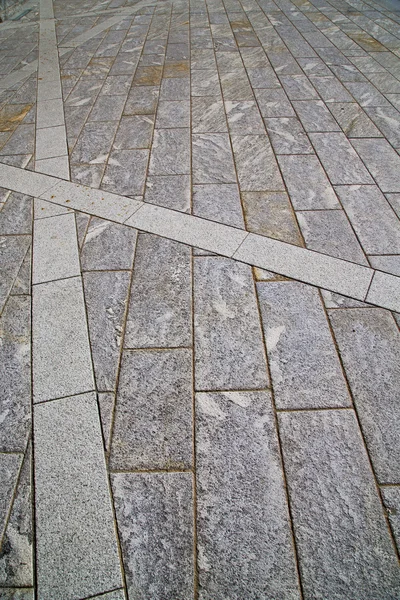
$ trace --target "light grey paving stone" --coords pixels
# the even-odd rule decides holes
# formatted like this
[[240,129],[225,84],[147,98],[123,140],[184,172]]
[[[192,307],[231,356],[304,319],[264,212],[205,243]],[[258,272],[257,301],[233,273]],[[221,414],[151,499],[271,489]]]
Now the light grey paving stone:
[[89,116],[88,121],[118,121],[121,117],[125,102],[125,97],[117,95],[113,96],[99,95]]
[[286,94],[283,89],[279,88],[277,89],[273,88],[271,89],[259,89],[255,90],[256,97],[261,114],[264,117],[291,117],[295,116],[295,113],[290,102],[289,101]]
[[126,271],[106,272],[85,272],[83,278],[85,299],[88,319],[89,335],[96,382],[98,391],[111,391],[115,389],[123,330],[123,325],[128,299],[130,273]]
[[149,150],[145,149],[135,149],[133,150],[113,150],[110,154],[101,184],[102,188],[108,191],[130,196],[143,195],[149,155]]
[[94,386],[81,280],[77,277],[33,286],[33,393],[35,402],[39,402],[92,390]]
[[247,73],[250,80],[251,85],[254,89],[267,88],[279,88],[281,87],[278,79],[275,73],[273,68],[267,66],[262,68],[247,68]]
[[347,297],[341,295],[330,291],[325,290],[321,290],[322,297],[326,308],[357,308],[368,307],[369,305],[363,302]]
[[128,117],[122,117],[113,145],[113,149],[118,150],[130,150],[136,148],[150,148],[154,122],[154,118],[147,115],[136,115]]
[[306,154],[313,153],[313,149],[303,128],[300,122],[297,118],[268,118],[264,120],[275,154]]
[[[193,594],[193,544],[192,475],[188,473],[119,473],[112,475],[112,483],[118,527],[120,536],[129,596],[130,600],[138,600],[142,598],[191,598]],[[155,567],[158,576],[154,578]]]
[[238,69],[233,72],[221,73],[220,79],[223,95],[225,101],[250,101],[254,100],[254,95],[245,70],[240,70]]
[[[268,386],[268,378],[262,341],[260,324],[250,267],[226,259],[214,257],[199,257],[194,262],[195,351],[195,384],[197,390],[258,389]],[[208,285],[211,280],[213,285]]]
[[100,596],[96,596],[92,597],[93,599],[98,598],[101,600],[125,600],[125,596],[123,588],[119,590],[117,590],[109,592],[105,594],[101,594]]
[[36,158],[37,160],[66,155],[68,154],[66,139],[66,131],[64,125],[62,125],[36,130]]
[[73,182],[92,187],[93,188],[99,188],[101,183],[105,168],[104,162],[99,164],[70,164],[71,175],[71,179]]
[[193,155],[192,160],[193,183],[196,184],[236,183],[236,175],[233,162],[233,157],[228,134],[218,133],[210,133],[206,134],[197,134],[192,136],[192,151]]
[[26,453],[21,470],[14,500],[2,542],[2,550],[0,554],[0,585],[28,587],[33,585],[33,564],[32,541],[33,534],[32,527],[31,472],[31,452],[29,447]]
[[400,277],[400,255],[395,255],[377,256],[369,255],[368,259],[372,267],[379,270],[387,272]]
[[35,160],[35,171],[49,175],[53,175],[66,180],[70,180],[70,172],[68,156],[65,155],[53,158],[48,158],[40,160]]
[[19,297],[10,297],[0,320],[0,336],[2,340],[0,347],[0,397],[1,431],[0,452],[21,452],[25,450],[30,429],[30,407],[31,385],[30,350],[30,309],[31,305],[29,296],[21,296]]
[[4,600],[34,600],[34,588],[4,588],[1,590]]
[[190,100],[168,101],[161,100],[158,105],[156,125],[157,128],[169,128],[190,127]]
[[34,150],[35,128],[34,124],[20,124],[0,151],[0,155],[9,155],[32,154]]
[[246,68],[264,68],[270,66],[270,64],[263,48],[257,47],[243,47],[239,50]]
[[145,189],[145,201],[150,203],[185,212],[190,212],[191,198],[190,175],[172,175],[170,176],[148,176]]
[[30,234],[32,230],[32,197],[12,192],[2,209],[0,213],[0,235],[6,234]]
[[6,454],[0,454],[0,491],[0,531],[2,538],[7,522],[9,512],[12,506],[14,490],[15,490],[22,462],[23,454],[8,453]]
[[120,95],[125,96],[129,92],[131,85],[132,79],[132,75],[117,75],[113,76],[108,76],[104,82],[103,86],[100,92],[101,95],[112,95],[110,96]]
[[339,124],[348,138],[369,137],[382,137],[380,132],[360,106],[356,103],[348,103],[330,103],[329,108]]
[[396,215],[377,186],[337,186],[336,191],[364,249],[367,254],[400,254],[400,222]]
[[380,106],[382,107],[376,107],[366,108],[365,110],[374,123],[376,124],[389,142],[396,148],[400,147],[400,112],[391,106],[386,107]]
[[399,383],[400,374],[398,352],[400,335],[395,322],[390,314],[380,309],[362,308],[345,311],[331,311],[330,318],[357,409],[363,432],[376,474],[380,482],[399,482],[399,451],[398,406],[393,402]]
[[389,521],[398,549],[400,548],[400,487],[390,486],[385,486],[380,488],[381,493],[388,517]]
[[144,234],[139,236],[135,259],[130,301],[124,344],[127,348],[168,347],[190,346],[192,337],[191,322],[191,283],[190,248],[167,239]]
[[380,106],[389,106],[388,102],[380,92],[371,83],[355,82],[346,83],[346,87],[359,104],[363,107]]
[[400,312],[400,277],[378,271],[376,271],[367,296],[366,301],[373,303],[393,311]]
[[317,99],[319,95],[311,84],[308,78],[304,75],[283,75],[279,78],[290,100],[304,100]]
[[33,283],[35,284],[58,279],[63,279],[80,275],[80,268],[76,233],[75,218],[73,214],[63,214],[45,219],[35,220],[34,227],[33,260]]
[[35,406],[35,491],[38,599],[43,599],[56,595],[66,600],[85,597],[121,587],[122,583],[113,517],[107,477],[98,411],[95,394],[91,393]]
[[149,173],[152,175],[163,175],[186,174],[190,174],[190,140],[189,129],[183,129],[176,128],[172,129],[155,129],[150,160]]
[[31,248],[29,248],[19,270],[10,293],[10,295],[29,295],[31,286]]
[[103,435],[104,445],[106,452],[109,450],[110,445],[110,441],[111,429],[113,413],[115,402],[115,392],[99,392],[98,395],[98,401]]
[[84,127],[71,154],[70,159],[72,163],[98,164],[105,163],[112,144],[118,123],[116,122],[88,122]]
[[43,100],[37,103],[37,114],[36,127],[39,129],[51,127],[59,126],[64,124],[64,119],[63,104],[61,98],[56,99]]
[[191,351],[187,349],[166,349],[164,350],[149,350],[125,351],[123,354],[115,412],[115,417],[110,456],[110,470],[138,469],[143,470],[192,468],[192,358]]
[[297,217],[307,248],[319,252],[368,266],[368,262],[346,216],[342,210],[319,210],[317,211],[305,211],[296,213]]
[[124,115],[142,115],[146,114],[150,115],[155,113],[157,105],[159,92],[158,86],[142,86],[138,87],[131,87],[124,110]]
[[227,131],[226,117],[222,100],[220,100],[214,97],[192,97],[192,133],[207,133],[211,132],[219,133]]
[[320,95],[326,103],[335,102],[352,102],[353,98],[346,90],[344,87],[336,77],[328,77],[310,76],[310,80]]
[[218,70],[220,74],[236,72],[238,70],[243,70],[243,63],[239,52],[226,51],[222,51],[219,49],[215,54]]
[[163,236],[204,250],[208,250],[224,256],[232,256],[247,235],[247,233],[236,228],[177,212],[153,205],[146,204],[126,221],[125,224],[143,231]]
[[87,271],[120,270],[131,270],[136,242],[137,232],[127,227],[98,218],[92,217],[87,230],[81,254],[81,258],[82,270]]
[[368,139],[359,139],[351,141],[354,147],[365,163],[381,189],[384,193],[389,192],[400,192],[400,157],[397,153],[386,140]]
[[371,600],[377,597],[395,598],[399,591],[400,585],[398,565],[361,435],[353,411],[316,411],[279,414],[279,423],[296,539],[305,598],[345,598],[349,596],[358,600]]
[[301,155],[297,156],[293,155],[281,155],[278,159],[279,165],[293,205],[296,210],[329,209],[340,208],[340,204],[332,187],[316,155]]
[[227,117],[229,130],[232,134],[238,134],[242,135],[249,134],[261,134],[265,133],[264,125],[255,101],[236,102],[232,101],[225,101],[225,109]]
[[177,100],[186,99],[190,98],[190,78],[166,78],[161,81],[160,96],[160,100]]
[[348,82],[367,82],[366,78],[355,66],[349,65],[330,65],[331,70],[341,82],[345,83]]
[[69,208],[57,205],[35,197],[34,204],[34,216],[35,220],[55,216],[72,212]]
[[256,233],[298,245],[302,245],[302,240],[288,196],[285,192],[242,192],[242,198],[247,230]]
[[[297,63],[299,63],[306,75],[330,76],[331,72],[326,65],[320,58],[316,57],[311,58],[297,58]],[[301,72],[299,69],[298,73],[300,74]]]
[[3,309],[8,296],[9,295],[31,242],[31,236],[0,236],[0,270],[1,274],[0,281],[0,314]]
[[215,69],[209,70],[206,69],[198,70],[193,69],[191,73],[191,92],[192,96],[220,96],[221,94],[219,80],[217,71]]
[[271,399],[269,392],[216,392],[196,394],[196,461],[197,483],[197,541],[199,557],[199,596],[202,600],[228,597],[234,599],[268,597],[279,599],[296,599],[300,598],[280,456]]
[[267,135],[231,135],[234,157],[240,185],[241,191],[284,191],[284,187],[274,155],[270,144]]
[[372,82],[375,87],[385,94],[388,93],[400,93],[400,82],[398,78],[388,73],[370,73],[367,78]]
[[[328,174],[331,181],[334,185],[359,184],[368,184],[373,183],[372,178],[346,138],[344,134],[333,132],[331,133],[314,133],[310,134],[310,138],[319,157]],[[356,140],[356,144],[361,140]],[[374,145],[377,141],[378,140],[374,140]]]
[[193,186],[193,214],[203,218],[208,219],[241,228],[244,228],[244,223],[239,191],[237,184],[206,184],[204,185],[197,185]]
[[264,332],[275,396],[276,405],[280,409],[311,408],[320,408],[344,406],[350,406],[351,402],[330,331],[318,290],[296,282],[270,282],[256,284],[263,323]]
[[303,126],[307,132],[319,132],[340,131],[340,128],[338,124],[332,116],[322,100],[310,100],[306,101],[299,101],[293,102],[293,105]]

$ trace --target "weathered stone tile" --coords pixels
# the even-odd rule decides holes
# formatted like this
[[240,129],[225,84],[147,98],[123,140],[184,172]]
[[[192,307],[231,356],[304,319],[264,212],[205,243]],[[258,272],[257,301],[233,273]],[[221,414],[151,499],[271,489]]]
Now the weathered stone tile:
[[400,112],[392,107],[373,107],[364,109],[372,120],[379,128],[389,142],[396,148],[400,147]]
[[311,76],[310,80],[321,96],[326,103],[335,102],[350,102],[353,100],[352,96],[348,93],[344,87],[336,77],[327,77]]
[[270,61],[274,68],[275,72],[279,75],[303,75],[302,71],[298,64],[290,52],[285,51],[286,49],[284,45],[283,48],[276,51],[268,51],[268,57]]
[[223,95],[225,101],[250,101],[254,100],[254,95],[245,70],[237,70],[233,72],[222,73],[220,78]]
[[234,134],[261,134],[265,133],[264,127],[256,101],[235,102],[231,101],[225,101],[225,108],[230,132]]
[[186,78],[169,78],[163,79],[161,83],[160,94],[160,100],[172,101],[176,101],[190,98],[190,80],[187,76]]
[[0,314],[3,309],[5,303],[17,276],[31,242],[31,236],[0,236],[0,271],[1,275],[0,280]]
[[195,384],[197,390],[256,389],[268,386],[268,378],[261,335],[261,331],[251,271],[250,267],[227,259],[210,257],[200,257],[195,259],[194,268],[195,351]]
[[159,92],[158,86],[142,86],[138,87],[131,87],[124,110],[124,115],[145,115],[147,114],[151,115],[155,113],[157,105]]
[[326,209],[341,208],[333,189],[318,159],[315,155],[291,156],[280,155],[278,159],[282,174],[292,201],[294,208],[298,210]]
[[365,303],[327,290],[321,290],[322,297],[326,308],[328,309],[331,308],[356,308],[369,306]]
[[[297,58],[297,61],[300,65],[307,76],[315,75],[316,76],[331,76],[331,71],[321,59],[317,57],[311,57],[309,58]],[[296,73],[301,74],[300,69]]]
[[384,193],[391,192],[400,192],[400,157],[397,152],[393,149],[387,141],[383,139],[359,139],[352,141],[352,143],[357,152],[365,163],[381,189]]
[[215,54],[217,63],[218,70],[221,75],[225,73],[232,73],[238,70],[243,70],[243,64],[239,52],[226,52],[218,50]]
[[375,73],[377,72],[368,74],[368,79],[372,82],[375,87],[385,94],[388,93],[400,93],[400,82],[398,78],[388,73]]
[[290,102],[289,101],[286,94],[282,88],[277,89],[273,88],[271,89],[259,89],[255,90],[256,97],[261,114],[264,117],[294,117],[295,113]]
[[367,82],[366,78],[355,66],[349,65],[330,65],[330,68],[336,76],[342,83],[353,82]]
[[[133,600],[146,597],[157,598],[165,597],[176,598],[191,598],[193,594],[193,536],[192,475],[188,473],[119,473],[112,475],[112,486],[129,596]],[[154,564],[157,564],[157,577],[154,577]]]
[[368,259],[372,267],[379,270],[387,272],[400,277],[400,255],[395,255],[377,256],[369,255]]
[[297,217],[307,248],[333,256],[369,266],[360,245],[344,212],[340,210],[319,210],[313,211],[296,212]]
[[191,65],[192,69],[208,69],[215,70],[216,65],[215,58],[214,50],[206,48],[202,49],[194,48],[191,52]]
[[101,185],[102,189],[119,194],[127,196],[143,196],[149,155],[149,150],[145,149],[134,149],[132,150],[113,150],[110,154]]
[[157,65],[155,66],[146,66],[137,68],[135,74],[133,81],[133,86],[156,86],[160,84],[162,76],[162,71],[164,67]]
[[36,132],[35,156],[37,160],[69,155],[68,154],[65,125],[50,127],[43,129],[37,129]]
[[96,396],[92,393],[41,404],[35,407],[35,491],[38,598],[55,597],[68,599],[87,597],[112,589],[120,588],[122,584],[119,560],[103,448]]
[[137,148],[150,148],[154,123],[154,119],[146,115],[136,115],[128,117],[124,117],[121,119],[113,145],[113,149],[118,150],[129,150]]
[[400,218],[400,194],[398,193],[394,193],[392,194],[386,194],[386,197],[390,204],[393,209],[399,218]]
[[[332,184],[336,185],[359,184],[371,184],[373,181],[367,170],[343,133],[311,133],[310,137],[316,151],[323,165],[326,170]],[[374,140],[374,145],[377,141],[378,140]],[[362,140],[356,140],[357,143]]]
[[35,125],[31,124],[20,124],[0,151],[0,155],[11,155],[32,154],[34,150]]
[[92,371],[83,295],[80,278],[78,277],[33,286],[33,387],[34,401],[39,402],[43,401],[92,390],[94,386]]
[[237,184],[208,184],[204,185],[197,185],[193,186],[193,214],[203,218],[241,228],[244,228],[244,224],[240,196]]
[[313,153],[313,149],[303,128],[300,122],[297,118],[266,118],[265,123],[275,154],[308,154]]
[[362,245],[367,254],[400,254],[400,222],[377,186],[337,186],[336,191]]
[[26,453],[22,466],[11,512],[4,534],[0,556],[0,585],[28,587],[33,585],[32,526],[31,471],[31,452],[29,447]]
[[280,88],[281,86],[277,77],[274,71],[271,67],[265,67],[263,68],[248,68],[247,73],[251,84],[254,89],[261,88]]
[[2,588],[2,593],[4,600],[34,600],[34,588]]
[[290,204],[289,198],[285,192],[243,192],[242,196],[247,230],[256,233],[298,245],[302,245],[302,239],[297,225],[295,216]]
[[397,326],[391,315],[383,310],[367,308],[344,311],[331,311],[330,318],[352,392],[368,449],[379,481],[383,482],[397,482],[400,476],[398,412],[398,405],[392,400],[396,396],[399,383],[400,373],[398,352],[400,336]]
[[218,133],[227,131],[226,117],[223,102],[213,97],[192,97],[192,133],[205,133],[214,132]]
[[123,320],[125,315],[128,298],[128,292],[130,277],[130,273],[126,271],[117,271],[115,272],[93,272],[85,273],[83,278],[85,298],[88,318],[89,335],[96,382],[98,391],[115,390],[123,327]]
[[167,239],[151,235],[141,234],[139,238],[135,258],[130,303],[126,327],[125,346],[129,348],[168,347],[190,346],[192,334],[191,329],[191,286],[190,263],[190,248]]
[[263,48],[257,47],[241,47],[240,51],[245,67],[250,69],[253,68],[263,68],[270,67],[269,61]]
[[199,556],[200,599],[232,597],[230,598],[269,597],[279,599],[299,599],[300,595],[297,579],[280,455],[271,400],[269,392],[217,392],[196,394],[196,460],[197,482],[197,540]]
[[104,600],[126,600],[126,597],[123,589],[119,589],[121,590],[117,590],[103,594],[102,594],[98,596],[92,596],[93,600],[97,599]]
[[318,290],[297,282],[270,282],[257,284],[257,288],[272,379],[274,387],[276,405],[279,409],[308,408],[320,408],[344,406],[350,406],[351,402],[319,294]]
[[71,162],[79,163],[84,163],[101,164],[106,163],[118,124],[117,122],[90,122],[85,125],[71,155]]
[[106,452],[109,450],[110,445],[110,441],[111,429],[113,413],[115,402],[115,392],[99,392],[98,395],[98,401],[100,412],[100,416],[102,428],[104,445]]
[[274,155],[268,139],[267,135],[231,135],[235,162],[241,190],[244,191],[284,191],[284,187]]
[[[315,411],[313,412],[280,413],[279,420],[287,480],[305,598],[345,598],[350,596],[358,600],[371,599],[375,597],[396,597],[400,588],[399,572],[393,547],[383,514],[382,508],[356,419],[352,411]],[[348,314],[354,311],[334,311]]]
[[0,491],[0,531],[2,538],[6,524],[8,514],[13,502],[13,495],[16,487],[23,456],[22,454],[9,453],[5,454],[0,454]]
[[369,83],[356,82],[354,83],[350,82],[345,85],[352,95],[362,107],[375,106],[390,106],[388,102],[384,97],[373,85]]
[[382,137],[380,132],[360,106],[356,103],[330,103],[328,107],[348,138],[369,137]]
[[186,79],[189,75],[190,69],[190,65],[189,61],[179,61],[175,62],[166,62],[163,73],[163,78],[181,78]]
[[298,116],[301,121],[303,126],[307,132],[319,132],[340,131],[340,127],[330,113],[323,101],[319,100],[310,100],[306,101],[297,101],[292,103],[296,111]]
[[191,351],[187,349],[156,350],[125,351],[123,355],[115,412],[114,430],[111,444],[110,465],[111,470],[137,469],[142,470],[192,468],[192,360]]
[[173,129],[155,129],[150,160],[149,175],[161,175],[190,174],[190,136],[189,129],[182,129],[177,128]]
[[10,295],[30,295],[31,281],[31,249],[29,248],[19,270],[10,293]]
[[94,81],[90,79],[80,79],[71,92],[68,97],[65,103],[66,107],[80,107],[89,106],[93,105],[98,94],[101,88],[101,83]]
[[216,96],[220,97],[221,93],[218,75],[216,69],[209,70],[205,69],[200,70],[192,70],[191,75],[191,92],[192,96]]
[[32,197],[14,192],[12,192],[2,209],[0,213],[0,235],[19,234],[30,234],[32,230]]
[[279,78],[290,100],[304,100],[315,99],[319,97],[316,91],[312,86],[309,80],[306,76],[302,75],[284,75]]
[[114,96],[118,95],[125,96],[128,94],[132,81],[132,75],[116,75],[107,77],[104,83],[100,93],[102,95],[109,95]]
[[95,217],[92,217],[86,234],[81,254],[81,258],[82,270],[86,271],[121,270],[131,270],[135,248],[137,232],[136,231],[118,224]]
[[389,521],[398,549],[400,548],[400,487],[396,486],[385,486],[380,488],[381,493],[388,517]]
[[190,127],[190,100],[172,101],[166,101],[160,100],[158,107],[156,125],[157,128]]
[[228,134],[218,133],[208,133],[206,134],[197,134],[192,136],[192,150],[193,154],[192,161],[193,183],[236,183],[236,175],[233,162],[233,157]]
[[150,203],[185,212],[190,212],[191,193],[190,180],[190,175],[172,175],[170,176],[149,176],[146,181],[145,196],[145,201]]

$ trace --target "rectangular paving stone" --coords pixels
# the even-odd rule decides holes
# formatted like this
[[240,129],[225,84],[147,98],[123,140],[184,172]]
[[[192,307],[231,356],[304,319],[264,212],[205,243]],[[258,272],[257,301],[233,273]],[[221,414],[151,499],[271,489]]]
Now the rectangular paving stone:
[[122,585],[119,559],[102,440],[101,430],[95,394],[91,393],[42,404],[35,407],[35,491],[38,586],[38,599],[43,600],[55,595],[67,599],[81,598],[118,588]]
[[134,149],[132,150],[113,150],[110,154],[102,181],[101,187],[106,190],[123,195],[132,196],[143,196],[149,156],[149,150],[145,149]]
[[393,107],[372,107],[370,108],[366,107],[365,110],[372,120],[379,128],[389,142],[396,148],[400,147],[400,112]]
[[265,122],[268,134],[270,138],[275,154],[304,154],[313,153],[313,149],[303,128],[300,122],[297,118],[266,118]]
[[193,186],[193,214],[203,218],[208,219],[236,227],[244,228],[243,214],[238,185],[233,184],[205,184]]
[[250,267],[227,259],[210,257],[200,257],[195,259],[194,266],[195,355],[195,385],[197,390],[257,389],[269,386],[259,317]]
[[124,344],[126,348],[169,347],[190,346],[192,338],[191,317],[191,267],[190,248],[167,239],[146,234],[139,235],[136,251],[131,292]]
[[311,84],[308,78],[304,75],[283,75],[279,78],[290,100],[304,100],[317,99],[319,95]]
[[92,390],[94,386],[92,371],[83,295],[80,277],[36,285],[33,289],[33,394],[35,402],[40,402]]
[[0,155],[7,155],[32,154],[34,150],[35,130],[35,126],[32,124],[23,124],[16,129],[7,142],[0,151]]
[[370,171],[379,186],[384,193],[391,192],[400,192],[400,156],[390,145],[386,140],[366,139],[359,139],[352,142],[354,147]]
[[277,89],[273,88],[271,89],[259,89],[255,90],[256,97],[261,114],[264,117],[292,117],[296,115],[289,100],[288,99],[286,94],[283,89],[279,88]]
[[372,178],[346,138],[344,134],[340,133],[310,133],[311,141],[323,165],[326,170],[332,184],[336,185],[357,184],[366,184],[373,183]]
[[81,263],[83,271],[130,270],[132,266],[136,243],[137,233],[136,231],[118,224],[105,220],[96,217],[92,217],[86,231],[83,246],[81,250]]
[[384,486],[380,488],[380,489],[390,524],[396,543],[398,550],[400,547],[400,486]]
[[310,100],[306,101],[297,101],[292,103],[304,128],[308,132],[317,132],[340,131],[340,127],[330,113],[324,102],[321,100]]
[[337,186],[336,191],[362,245],[367,254],[400,254],[400,222],[393,210],[377,186]]
[[344,87],[336,77],[328,77],[310,76],[310,80],[322,98],[326,103],[335,102],[350,102],[353,100],[352,96],[348,93]]
[[37,107],[37,118],[36,125],[38,129],[43,128],[58,126],[64,124],[64,119],[63,104],[61,99],[51,99],[49,100],[45,100],[38,102]]
[[150,160],[149,173],[152,175],[190,174],[190,140],[189,129],[184,129],[174,128],[172,129],[155,129]]
[[302,239],[296,221],[295,215],[289,201],[288,195],[284,192],[242,192],[242,198],[246,224],[246,229],[251,232],[281,240],[290,243],[298,245],[303,245]]
[[34,225],[33,251],[34,255],[33,260],[33,283],[36,284],[59,279],[63,279],[80,275],[80,267],[77,240],[76,228],[74,215],[70,213],[51,217],[44,219],[35,220]]
[[274,390],[276,404],[279,409],[312,408],[320,408],[344,406],[350,406],[351,402],[330,331],[318,290],[296,282],[270,282],[257,284],[257,289],[267,350]]
[[219,133],[227,131],[226,115],[225,114],[223,101],[214,97],[193,97],[191,104],[192,111],[191,115],[192,119],[192,133],[207,133],[212,132]]
[[[111,477],[119,533],[129,596],[131,600],[162,597],[191,598],[194,592],[193,573],[193,508],[192,475],[187,473],[119,473]],[[154,575],[154,564],[158,566],[156,578]]]
[[367,302],[373,303],[393,311],[400,313],[400,277],[394,276],[390,274],[379,271],[375,271],[375,272],[368,294],[366,298]]
[[380,92],[371,83],[355,82],[346,83],[346,87],[350,92],[355,99],[362,107],[381,106],[389,106],[388,102]]
[[359,104],[346,102],[348,103],[330,103],[328,107],[348,138],[369,137],[382,137],[380,132],[360,106]]
[[279,165],[292,202],[295,210],[328,209],[340,208],[340,204],[332,187],[316,155],[280,155],[278,159]]
[[191,96],[215,96],[219,97],[221,94],[219,79],[216,69],[208,70],[207,69],[197,70],[193,69],[191,73]]
[[175,100],[190,99],[190,79],[187,77],[183,78],[164,78],[161,83],[160,94],[160,100],[168,100],[172,101]]
[[358,600],[371,600],[376,597],[397,597],[400,587],[400,578],[396,558],[359,428],[353,411],[341,411],[285,412],[279,414],[280,431],[292,514],[305,598],[345,598],[350,596]]
[[129,150],[137,148],[150,148],[153,131],[154,119],[147,115],[135,115],[128,117],[122,117],[113,145],[113,149],[118,150]]
[[35,155],[37,160],[42,159],[61,156],[68,154],[66,139],[66,134],[65,125],[50,127],[43,129],[38,129],[36,132],[36,138]]
[[0,453],[0,484],[0,531],[2,538],[5,529],[9,511],[12,505],[13,499],[13,494],[16,487],[19,473],[23,458],[23,454],[9,453]]
[[31,236],[0,236],[0,270],[1,274],[0,281],[0,314],[3,309],[25,257],[31,242]]
[[225,101],[225,108],[230,134],[261,134],[265,133],[264,125],[256,102],[252,101],[237,102],[231,101]]
[[199,556],[199,598],[234,598],[269,597],[283,600],[300,598],[282,469],[270,392],[235,392],[196,393],[196,461],[197,483],[197,540]]
[[274,155],[267,135],[232,135],[231,139],[233,147],[235,162],[239,180],[240,187],[242,191],[284,191],[284,187]]
[[245,70],[236,69],[236,70],[220,74],[220,79],[223,95],[225,101],[250,101],[254,100],[254,95]]
[[141,86],[139,87],[131,87],[124,110],[124,115],[145,114],[155,114],[158,100],[159,90],[158,86]]
[[247,68],[247,73],[250,80],[251,85],[253,89],[266,88],[279,88],[281,87],[278,79],[274,71],[274,69],[269,66],[253,68]]
[[145,191],[145,202],[184,212],[190,212],[191,196],[190,175],[184,175],[156,176],[149,175],[146,180]]
[[71,162],[89,164],[87,163],[98,164],[105,163],[108,157],[118,124],[117,122],[88,122],[84,127],[71,154],[70,158]]
[[190,100],[170,101],[161,100],[158,106],[156,126],[158,128],[190,127]]
[[330,311],[330,318],[357,409],[363,432],[378,479],[382,483],[398,482],[400,474],[399,447],[398,406],[393,400],[397,393],[400,375],[398,352],[400,335],[395,322],[390,314],[380,309],[359,308],[346,311]]
[[231,148],[228,134],[220,133],[208,133],[206,134],[197,134],[192,136],[192,161],[193,183],[197,184],[236,183],[236,176]]
[[110,459],[110,470],[147,470],[190,469],[192,464],[192,354],[190,349],[167,349],[163,350],[148,350],[124,351],[122,361],[116,405]]

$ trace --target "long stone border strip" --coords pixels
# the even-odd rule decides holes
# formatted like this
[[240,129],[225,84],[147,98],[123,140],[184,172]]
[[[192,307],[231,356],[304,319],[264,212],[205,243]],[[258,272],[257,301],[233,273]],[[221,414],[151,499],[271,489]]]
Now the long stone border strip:
[[15,191],[36,196],[55,204],[130,226],[196,247],[230,257],[245,263],[272,271],[306,283],[395,311],[400,313],[400,278],[380,271],[266,237],[253,234],[233,227],[142,202],[128,197],[118,195],[7,165],[0,163],[0,186]]

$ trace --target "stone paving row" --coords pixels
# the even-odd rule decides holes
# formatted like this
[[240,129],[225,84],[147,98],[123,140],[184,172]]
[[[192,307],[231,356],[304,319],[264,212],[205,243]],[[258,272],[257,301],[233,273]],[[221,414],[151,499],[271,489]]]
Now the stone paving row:
[[[399,276],[398,163],[399,12],[374,2],[211,1],[139,3],[121,1],[77,3],[40,1],[38,74],[18,81],[18,62],[3,74],[15,83],[0,96],[0,162],[19,168],[0,171],[3,183],[14,173],[15,186],[1,188],[0,235],[0,599],[102,599],[115,600],[147,598],[212,599],[394,599],[400,597],[400,435],[399,431],[400,339],[398,315],[354,298],[335,293],[249,265],[249,247],[266,249],[271,237],[354,262],[350,270],[370,266]],[[193,228],[178,211],[214,221],[234,226],[239,240],[225,257],[195,247]],[[32,31],[30,22],[4,31],[15,58],[26,52],[20,33]],[[133,198],[131,200],[76,186],[70,206],[81,203],[83,212],[68,208],[69,180]],[[179,213],[144,214],[137,200],[173,209]],[[309,281],[310,262],[302,266],[298,249],[294,277]],[[375,271],[372,301],[379,303],[380,271]],[[244,244],[243,229],[267,237]],[[274,244],[269,251],[285,273],[289,258],[278,259]],[[165,215],[161,237],[147,231]],[[26,168],[58,177],[54,180],[22,171]],[[187,226],[190,245],[178,242]],[[207,229],[197,221],[200,241]],[[392,306],[399,306],[394,283]],[[136,11],[114,17],[118,9]]]

